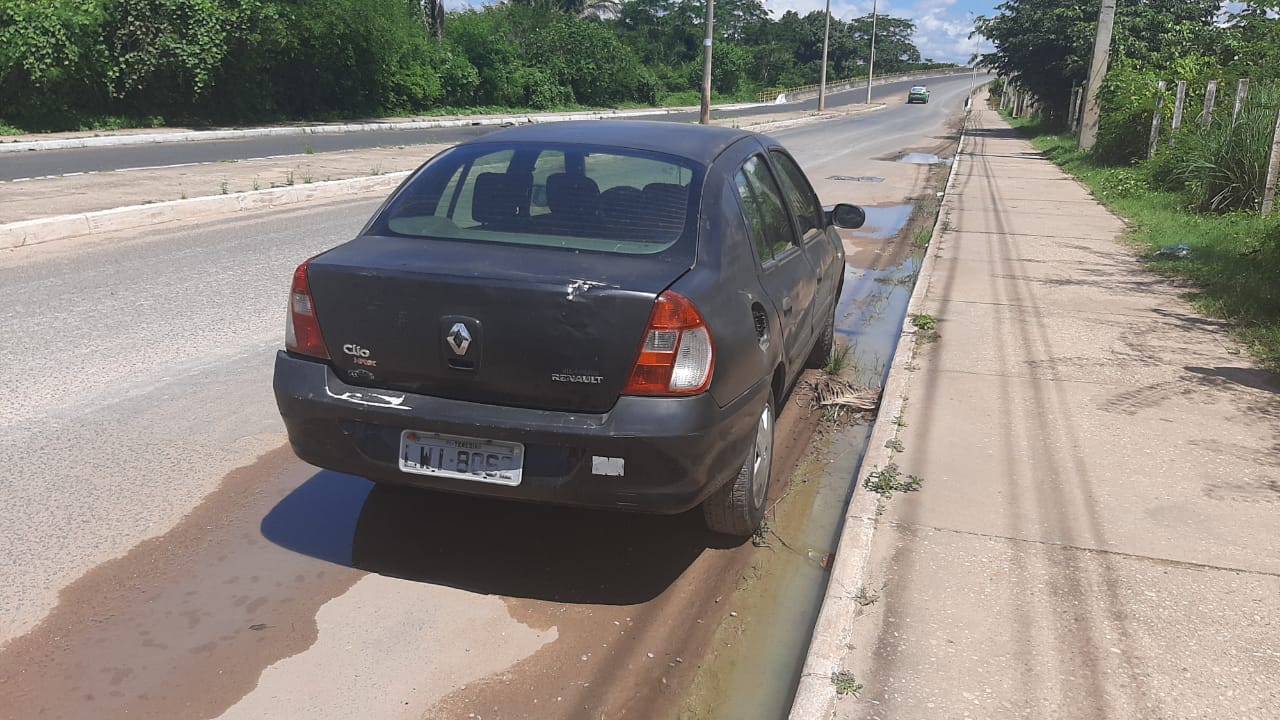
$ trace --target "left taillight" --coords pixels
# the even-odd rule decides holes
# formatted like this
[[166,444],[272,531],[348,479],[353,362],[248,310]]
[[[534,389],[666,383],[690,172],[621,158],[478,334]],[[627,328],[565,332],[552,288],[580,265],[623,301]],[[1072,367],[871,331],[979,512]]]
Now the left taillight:
[[293,275],[288,308],[286,330],[286,347],[290,352],[326,360],[330,359],[322,335],[309,285],[308,266],[312,260],[307,260],[297,267]]
[[626,395],[671,396],[695,395],[704,392],[710,384],[714,368],[714,344],[707,323],[691,301],[672,291],[666,291],[656,299],[635,366],[622,393]]

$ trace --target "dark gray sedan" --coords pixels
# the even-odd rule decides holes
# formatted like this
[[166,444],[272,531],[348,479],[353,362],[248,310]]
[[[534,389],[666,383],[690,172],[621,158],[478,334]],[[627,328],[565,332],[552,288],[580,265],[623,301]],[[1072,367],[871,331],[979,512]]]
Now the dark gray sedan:
[[843,277],[844,253],[832,222],[857,228],[864,214],[851,204],[824,210],[799,166],[775,140],[749,132],[670,123],[566,122],[503,130],[440,153],[406,180],[355,239],[304,262],[293,275],[285,347],[276,360],[274,392],[296,454],[311,464],[384,482],[522,500],[674,514],[701,504],[710,529],[743,537],[761,522],[772,469],[774,419],[802,368],[822,365],[832,348],[834,312]]

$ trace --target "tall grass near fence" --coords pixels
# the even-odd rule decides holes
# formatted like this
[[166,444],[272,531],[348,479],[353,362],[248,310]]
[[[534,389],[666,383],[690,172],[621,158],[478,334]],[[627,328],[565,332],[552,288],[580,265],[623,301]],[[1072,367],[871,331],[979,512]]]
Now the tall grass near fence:
[[[1148,166],[1142,165],[1117,165],[1101,161],[1096,155],[1078,149],[1074,136],[1056,134],[1036,121],[1023,119],[1009,121],[1030,136],[1038,149],[1089,187],[1095,197],[1129,222],[1130,230],[1126,238],[1155,272],[1188,281],[1186,298],[1203,314],[1231,321],[1233,334],[1263,366],[1280,372],[1280,213],[1265,218],[1254,212],[1202,213],[1189,207],[1185,188],[1175,191],[1153,187]],[[1161,250],[1185,245],[1187,253],[1168,253]]]
[[1244,210],[1257,210],[1260,206],[1265,184],[1277,111],[1280,107],[1280,86],[1275,83],[1261,83],[1254,86],[1236,122],[1232,123],[1229,113],[1218,113],[1217,119],[1206,128],[1195,121],[1164,140],[1144,166],[1156,188],[1181,194],[1190,208],[1202,212],[1220,213]]

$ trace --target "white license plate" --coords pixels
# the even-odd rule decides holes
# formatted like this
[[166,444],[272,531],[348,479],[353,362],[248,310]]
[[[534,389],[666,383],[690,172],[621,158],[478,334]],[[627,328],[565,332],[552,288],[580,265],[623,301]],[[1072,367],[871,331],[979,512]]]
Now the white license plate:
[[520,444],[457,436],[411,431],[402,431],[399,465],[402,472],[515,486],[521,484],[524,446]]

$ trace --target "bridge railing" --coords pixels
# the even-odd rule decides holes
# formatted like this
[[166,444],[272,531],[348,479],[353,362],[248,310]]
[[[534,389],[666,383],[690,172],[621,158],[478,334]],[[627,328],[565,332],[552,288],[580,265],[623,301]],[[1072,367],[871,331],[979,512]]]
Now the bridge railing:
[[[757,101],[783,103],[812,98],[818,95],[819,83],[789,88],[775,88],[763,91],[757,95]],[[950,69],[925,70],[877,76],[873,79],[873,86],[909,80],[952,76],[972,73],[973,69],[969,67]],[[865,78],[851,78],[827,83],[827,94],[866,87],[868,82]]]

